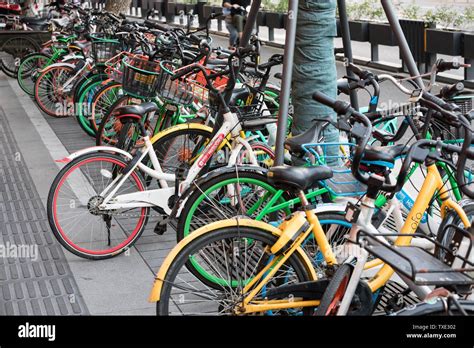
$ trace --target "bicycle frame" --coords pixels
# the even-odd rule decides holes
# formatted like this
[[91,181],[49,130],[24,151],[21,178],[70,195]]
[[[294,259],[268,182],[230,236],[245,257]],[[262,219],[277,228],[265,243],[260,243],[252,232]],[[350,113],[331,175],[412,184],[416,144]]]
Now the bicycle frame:
[[[258,161],[253,153],[249,141],[240,137],[241,127],[236,115],[231,112],[224,114],[224,121],[222,126],[194,162],[185,180],[179,184],[178,192],[176,192],[174,187],[168,187],[168,182],[177,180],[175,174],[163,173],[157,156],[153,148],[153,144],[160,135],[160,134],[155,135],[151,140],[149,136],[144,137],[144,146],[143,151],[138,152],[135,158],[127,152],[113,147],[109,147],[105,146],[88,148],[75,153],[60,161],[63,162],[68,162],[82,155],[99,151],[107,151],[124,155],[135,163],[125,175],[117,176],[100,194],[104,199],[103,203],[99,206],[100,209],[107,210],[142,207],[150,207],[157,206],[163,208],[166,214],[170,214],[172,211],[168,205],[169,199],[174,195],[181,195],[192,183],[197,177],[202,169],[208,162],[214,153],[225,145],[229,134],[234,139],[228,166],[234,166],[237,162],[237,158],[240,151],[245,148],[250,155],[250,161],[252,165],[258,166]],[[148,175],[158,180],[162,188],[153,190],[143,191],[115,196],[116,193],[133,171],[137,168]],[[152,168],[150,168],[141,161],[148,155],[151,161]]]
[[[279,252],[275,258],[270,262],[251,280],[245,286],[242,291],[246,295],[237,314],[246,314],[286,308],[292,308],[313,307],[319,304],[319,300],[312,300],[292,299],[292,301],[282,300],[259,300],[253,299],[293,253],[298,251],[304,242],[312,233],[318,244],[325,261],[329,266],[337,264],[336,256],[331,248],[314,210],[303,212],[296,212],[289,221],[285,221],[280,227],[282,238],[274,245],[281,244],[289,239],[282,237],[291,233],[302,226],[301,219],[303,215],[310,224],[309,228],[305,229],[284,252]],[[406,220],[400,233],[405,234],[411,234],[415,233],[427,208],[428,208],[432,197],[438,193],[443,201],[441,209],[443,217],[447,209],[456,210],[466,228],[470,226],[469,220],[461,207],[451,199],[436,165],[429,165],[428,173],[415,203]],[[373,293],[384,285],[392,276],[394,272],[390,266],[385,265],[367,282]],[[370,232],[379,233],[371,223],[370,218],[374,210],[366,212],[361,212],[360,216],[365,217],[363,227]],[[151,301],[159,301],[160,279],[158,275],[157,281],[150,297]],[[405,236],[396,238],[395,245],[401,246],[410,244],[413,237]],[[426,295],[428,290],[424,287],[416,287]],[[305,197],[300,195],[300,199],[304,204],[308,202]],[[160,273],[166,273],[166,269],[160,269]],[[227,223],[223,221],[215,224]],[[372,199],[372,206],[375,201]],[[231,220],[226,220],[229,224]]]

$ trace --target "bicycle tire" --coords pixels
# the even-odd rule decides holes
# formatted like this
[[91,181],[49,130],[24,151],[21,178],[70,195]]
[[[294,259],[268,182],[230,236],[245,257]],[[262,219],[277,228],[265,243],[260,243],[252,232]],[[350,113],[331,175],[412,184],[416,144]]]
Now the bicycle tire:
[[95,138],[96,134],[92,126],[91,117],[91,104],[94,96],[100,88],[102,81],[99,76],[95,79],[90,79],[83,88],[78,100],[74,104],[76,108],[76,117],[79,124],[86,134],[90,136]]
[[108,110],[115,102],[121,96],[122,88],[122,84],[109,79],[108,82],[104,81],[104,85],[100,88],[94,96],[91,106],[91,126],[97,136],[101,122],[100,122],[106,115]]
[[119,107],[129,104],[132,99],[133,98],[127,95],[123,95],[114,102],[107,111],[106,115],[102,119],[100,125],[96,134],[96,145],[100,146],[105,144],[115,146],[118,140],[118,135],[120,132],[121,125],[120,121],[116,120],[115,119],[114,111]]
[[[199,254],[206,253],[206,248],[220,242],[223,246],[230,239],[236,238],[240,242],[246,243],[252,240],[252,244],[256,249],[260,246],[271,246],[277,241],[278,236],[268,231],[252,227],[246,227],[242,226],[238,228],[232,227],[215,228],[186,244],[170,261],[170,265],[163,279],[163,283],[160,299],[157,303],[157,315],[162,316],[170,314],[170,302],[174,303],[172,290],[175,280],[181,271],[186,273],[189,272],[189,263],[198,260],[192,257]],[[310,270],[311,265],[304,261],[298,253],[293,253],[288,259],[285,265],[288,269],[283,269],[279,276],[291,275],[295,281],[300,282],[313,281]],[[237,278],[241,269],[233,269],[235,272],[220,285],[223,292],[230,288],[235,289],[240,287],[245,280],[252,278],[252,273],[247,273],[245,266],[242,273],[246,279],[243,281]],[[206,282],[201,284],[193,281],[194,293],[199,293],[200,299],[208,290]],[[238,254],[234,254],[235,266],[239,262],[242,257],[247,261],[246,248],[243,252],[240,248]],[[258,259],[252,272],[255,272],[261,268],[260,262],[264,263],[268,259]],[[314,308],[308,308],[302,311],[305,315],[312,314]],[[276,287],[285,285],[285,283],[277,282],[268,283],[269,288],[272,284]],[[194,312],[197,309],[193,309],[193,314],[203,315],[208,313]],[[265,285],[265,290],[261,291],[260,298],[265,296],[264,291],[268,291]],[[192,305],[192,300],[185,296],[187,303]],[[283,314],[287,315],[292,313],[290,310],[285,310]],[[196,287],[204,285],[203,292]],[[216,310],[220,310],[222,305],[218,305]],[[236,247],[234,243],[230,245],[234,247],[234,253]],[[210,284],[216,287],[216,282]],[[272,315],[279,314],[272,311]],[[216,277],[222,277],[219,273]],[[192,270],[189,275],[192,277]],[[179,288],[183,288],[182,283]]]
[[34,92],[35,100],[40,109],[48,115],[55,117],[65,117],[69,116],[71,107],[68,102],[68,97],[64,92],[59,93],[62,84],[68,80],[72,75],[74,69],[69,66],[64,65],[62,66],[57,66],[49,68],[42,72],[36,81]]
[[347,264],[341,264],[338,268],[334,275],[330,281],[324,293],[320,303],[315,312],[315,316],[321,316],[336,315],[337,313],[338,305],[344,296],[353,270],[352,266]]
[[[54,236],[65,249],[79,257],[94,260],[100,260],[114,257],[128,250],[142,234],[148,219],[149,208],[138,208],[140,212],[137,216],[138,220],[130,235],[126,235],[126,230],[122,228],[122,223],[130,223],[130,209],[124,210],[129,213],[119,220],[116,214],[113,218],[116,222],[109,227],[107,241],[102,235],[98,236],[100,239],[89,240],[89,248],[84,247],[83,243],[87,245],[86,241],[82,240],[82,229],[85,233],[83,235],[92,237],[93,232],[100,233],[101,231],[88,223],[84,223],[87,214],[95,215],[91,219],[97,218],[97,214],[91,212],[92,199],[98,197],[90,197],[91,192],[98,192],[102,190],[88,190],[86,186],[92,185],[94,172],[87,170],[87,178],[75,169],[81,170],[81,166],[96,162],[101,161],[101,169],[97,176],[97,184],[102,180],[102,186],[107,185],[108,181],[103,180],[104,175],[102,162],[107,163],[111,166],[109,173],[116,172],[118,168],[125,168],[127,163],[122,156],[109,153],[96,152],[83,155],[68,163],[58,174],[53,181],[48,195],[47,206],[48,221]],[[137,191],[145,191],[144,179],[139,172],[135,171],[130,176],[130,182],[135,185]],[[60,194],[63,187],[74,194],[67,194],[65,198],[61,198]],[[92,249],[92,246],[98,246],[106,243],[105,249]],[[76,223],[70,224],[74,216],[62,217],[76,213]],[[114,235],[113,241],[117,244],[111,247],[111,235],[112,231]],[[75,231],[71,237],[67,233],[70,229]],[[86,194],[86,198],[77,196],[82,193]],[[76,237],[78,241],[72,240],[72,236]],[[60,203],[66,198],[66,204]],[[66,181],[68,182],[67,186],[63,186]],[[124,234],[125,240],[121,240]],[[67,181],[71,176],[71,181]],[[92,222],[97,220],[88,220]]]
[[23,36],[19,36],[17,37],[13,37],[5,41],[0,48],[0,66],[3,72],[9,77],[16,78],[19,65],[22,58],[29,54],[40,51],[40,46],[33,40],[27,37]]
[[26,56],[22,59],[17,72],[17,80],[20,87],[24,92],[30,96],[34,96],[34,87],[36,79],[38,75],[38,70],[43,68],[46,63],[51,59],[51,56],[46,54],[40,53],[33,53]]

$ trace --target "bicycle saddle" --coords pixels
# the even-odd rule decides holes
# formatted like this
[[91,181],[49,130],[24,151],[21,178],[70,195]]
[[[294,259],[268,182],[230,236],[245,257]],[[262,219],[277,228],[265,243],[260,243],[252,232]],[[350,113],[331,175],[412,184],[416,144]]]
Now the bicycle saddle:
[[127,115],[125,114],[132,115],[137,115],[142,116],[151,112],[158,110],[158,106],[155,103],[151,102],[146,102],[148,103],[143,103],[139,105],[130,105],[122,106],[116,109],[115,111],[115,115]]
[[285,147],[291,152],[295,154],[302,154],[303,152],[302,145],[306,144],[317,143],[319,142],[320,126],[317,122],[309,129],[305,132],[299,135],[286,139],[285,143]]
[[271,168],[267,174],[270,183],[279,189],[287,191],[302,191],[318,186],[319,181],[329,179],[333,177],[333,171],[328,167],[323,166],[307,167],[280,166]]
[[408,152],[409,148],[403,144],[399,144],[394,146],[374,147],[369,147],[365,150],[363,158],[362,163],[372,165],[376,165],[393,169],[394,165],[396,159],[404,155]]

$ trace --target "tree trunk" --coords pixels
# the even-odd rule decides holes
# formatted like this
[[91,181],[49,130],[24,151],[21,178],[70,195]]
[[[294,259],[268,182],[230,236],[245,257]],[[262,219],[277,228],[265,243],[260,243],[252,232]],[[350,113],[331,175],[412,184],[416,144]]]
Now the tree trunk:
[[121,13],[126,14],[132,2],[132,0],[106,0],[105,10],[111,12],[115,14],[119,14]]

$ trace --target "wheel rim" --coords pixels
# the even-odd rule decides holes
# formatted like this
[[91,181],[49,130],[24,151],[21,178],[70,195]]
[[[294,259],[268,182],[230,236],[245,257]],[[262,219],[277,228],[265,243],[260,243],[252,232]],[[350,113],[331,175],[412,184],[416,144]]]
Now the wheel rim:
[[[240,190],[236,190],[236,196],[246,195],[248,197],[240,198],[238,202],[239,208],[243,208],[236,211],[231,209],[226,209],[225,204],[231,204],[232,198],[226,197],[224,193],[221,197],[212,196],[213,192],[217,191],[221,192],[221,188],[235,184],[235,179],[229,179],[215,184],[200,195],[191,208],[185,220],[184,235],[186,237],[196,229],[213,222],[237,216],[248,216],[252,218],[259,217],[266,203],[271,200],[277,191],[274,187],[260,180],[249,178],[239,178],[239,186],[242,186]],[[227,284],[227,281],[214,277],[208,273],[204,269],[195,258],[190,257],[190,263],[200,275],[210,282],[222,285]],[[206,211],[206,205],[212,208],[218,206],[217,214],[213,216],[211,212]],[[259,196],[259,189],[256,187],[260,187],[260,191],[264,190],[270,194]],[[262,215],[258,220],[263,220],[268,222],[269,216]],[[284,202],[283,197],[276,200],[275,204]],[[285,214],[276,218],[283,221],[287,214]],[[201,214],[195,214],[199,208]],[[272,223],[279,224],[279,220]],[[244,210],[247,205],[248,209]]]
[[20,62],[21,58],[25,57],[28,54],[35,52],[37,48],[32,42],[25,38],[17,37],[6,41],[2,46],[0,50],[0,60],[3,68],[7,70],[13,75],[16,76]]
[[34,88],[37,77],[38,78],[39,74],[38,70],[45,66],[48,58],[44,56],[34,56],[28,58],[23,62],[21,64],[18,71],[18,80],[21,87],[27,94],[32,95],[34,94]]
[[103,90],[98,92],[99,93],[95,96],[91,106],[91,125],[95,132],[97,132],[100,126],[101,121],[106,114],[108,109],[116,102],[121,95],[122,88],[121,84],[114,84]]
[[74,111],[68,103],[68,97],[66,92],[62,89],[65,83],[71,76],[72,69],[68,67],[57,67],[46,70],[37,80],[35,86],[35,98],[41,108],[50,115],[57,116],[68,116],[68,114]]
[[[86,254],[97,255],[110,254],[121,250],[133,241],[143,226],[147,208],[138,208],[124,212],[120,215],[115,212],[111,219],[110,244],[105,222],[101,215],[96,215],[91,211],[98,200],[93,201],[93,197],[99,197],[99,193],[113,180],[108,176],[119,168],[125,168],[124,164],[114,159],[106,157],[97,157],[83,160],[73,165],[63,176],[55,189],[52,204],[52,211],[54,222],[54,226],[66,243],[74,249]],[[128,179],[129,186],[126,181],[116,194],[128,193],[145,190],[136,173],[132,173]],[[132,231],[128,236],[125,231]]]
[[[184,253],[182,257],[173,267],[175,273],[165,279],[162,301],[167,298],[163,311],[167,314],[192,315],[222,315],[235,314],[234,309],[237,309],[243,298],[243,287],[274,259],[266,251],[268,246],[273,244],[276,239],[247,232],[242,229],[237,232],[227,232],[225,237],[221,236],[220,232],[214,231],[211,240]],[[293,256],[281,267],[257,293],[254,299],[259,300],[265,299],[271,289],[284,285],[308,280],[307,275],[303,273],[300,267],[296,266],[295,260],[296,256]],[[189,256],[200,260],[200,264],[206,264],[206,273],[215,273],[215,278],[228,279],[233,279],[232,286],[228,286],[229,282],[223,283],[216,287],[210,287],[195,279],[195,275],[189,272],[186,260]],[[263,311],[259,314],[280,314],[276,311],[265,312]],[[289,314],[284,309],[281,314]],[[288,296],[283,296],[283,299],[288,300]],[[286,279],[285,284],[280,280]],[[289,309],[293,311],[298,309]]]

